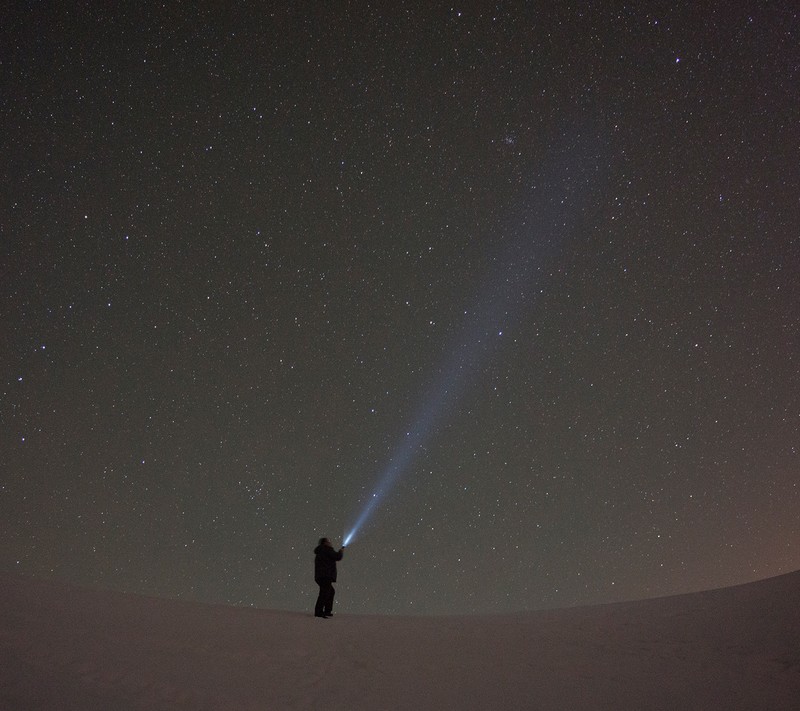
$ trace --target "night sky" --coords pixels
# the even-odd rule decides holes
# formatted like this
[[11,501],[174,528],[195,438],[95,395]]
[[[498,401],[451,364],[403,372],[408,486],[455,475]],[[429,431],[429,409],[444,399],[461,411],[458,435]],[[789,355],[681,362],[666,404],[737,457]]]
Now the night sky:
[[655,596],[733,584],[800,568],[800,21],[795,1],[769,3],[435,3],[423,2],[91,3],[20,2],[6,5],[0,25],[2,388],[0,419],[0,569],[147,594],[310,611],[315,597],[312,548],[323,534],[339,544],[369,502],[378,499],[340,564],[336,611],[386,613],[499,612]]

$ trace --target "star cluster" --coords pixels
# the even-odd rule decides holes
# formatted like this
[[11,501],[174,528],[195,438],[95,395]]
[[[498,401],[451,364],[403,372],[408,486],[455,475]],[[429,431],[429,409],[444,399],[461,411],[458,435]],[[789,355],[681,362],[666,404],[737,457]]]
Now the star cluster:
[[662,595],[756,579],[800,568],[800,361],[800,210],[799,24],[793,2],[748,8],[746,4],[476,3],[353,3],[36,4],[11,11],[2,28],[0,229],[2,237],[0,568],[146,593],[272,607],[305,609],[314,596],[310,550],[322,534],[335,540],[352,524],[421,408],[459,366],[462,346],[482,354],[340,564],[339,604],[349,611],[419,613],[504,611]]

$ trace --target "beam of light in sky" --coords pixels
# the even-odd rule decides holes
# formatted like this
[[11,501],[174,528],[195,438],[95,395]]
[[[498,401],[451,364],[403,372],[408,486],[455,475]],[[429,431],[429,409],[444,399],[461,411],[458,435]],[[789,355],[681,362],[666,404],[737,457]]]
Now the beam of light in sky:
[[350,543],[400,477],[430,440],[444,417],[454,406],[483,363],[499,348],[505,330],[515,325],[526,311],[533,307],[535,292],[542,288],[545,267],[560,251],[590,201],[599,173],[597,152],[577,139],[571,146],[551,157],[543,172],[533,178],[527,208],[517,215],[515,222],[504,229],[500,240],[507,245],[504,252],[496,258],[472,309],[466,312],[458,340],[449,360],[440,370],[439,378],[429,392],[412,423],[400,439],[372,491],[343,540],[343,546]]

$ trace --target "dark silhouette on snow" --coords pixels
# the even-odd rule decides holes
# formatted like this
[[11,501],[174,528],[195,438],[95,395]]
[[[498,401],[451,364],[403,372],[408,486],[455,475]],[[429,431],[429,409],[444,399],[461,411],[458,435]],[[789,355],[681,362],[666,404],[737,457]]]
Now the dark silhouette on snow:
[[325,618],[332,616],[332,608],[335,592],[333,584],[337,579],[337,562],[343,558],[344,545],[337,553],[328,538],[323,537],[319,540],[319,545],[314,549],[315,557],[314,578],[319,587],[319,594],[315,607],[315,616]]

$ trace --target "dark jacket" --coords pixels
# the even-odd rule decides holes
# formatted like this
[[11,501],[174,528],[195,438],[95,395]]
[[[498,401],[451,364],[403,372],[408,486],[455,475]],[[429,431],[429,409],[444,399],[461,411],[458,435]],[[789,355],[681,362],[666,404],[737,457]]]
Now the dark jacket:
[[343,550],[336,551],[331,547],[320,543],[314,550],[315,556],[314,578],[317,583],[322,581],[335,582],[337,579],[337,569],[336,562],[342,559],[343,555]]

